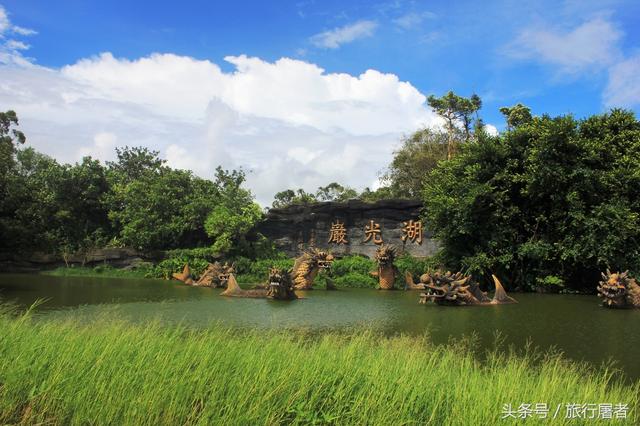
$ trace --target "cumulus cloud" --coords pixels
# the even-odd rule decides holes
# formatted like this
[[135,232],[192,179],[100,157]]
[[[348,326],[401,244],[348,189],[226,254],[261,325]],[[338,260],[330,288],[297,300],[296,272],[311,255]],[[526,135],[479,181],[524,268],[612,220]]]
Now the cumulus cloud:
[[368,20],[361,20],[353,23],[317,34],[311,37],[311,41],[315,46],[323,48],[334,49],[338,48],[342,45],[353,41],[359,39],[372,36],[378,24],[374,21]]
[[425,96],[409,83],[400,81],[396,75],[369,70],[359,75],[326,72],[315,64],[287,58],[271,62],[243,55],[224,58],[235,67],[232,72],[224,72],[214,62],[171,54],[154,54],[134,60],[116,58],[109,52],[57,69],[38,66],[0,65],[0,103],[16,110],[30,145],[63,161],[76,161],[86,154],[105,160],[111,159],[116,145],[141,145],[161,151],[171,166],[190,170],[210,179],[217,164],[230,169],[241,167],[248,171],[248,184],[262,204],[269,204],[274,193],[282,189],[302,187],[309,191],[333,181],[361,188],[369,185],[386,164],[401,135],[426,125],[433,125],[438,122],[425,104]]
[[110,160],[115,158],[115,149],[117,146],[118,141],[117,136],[112,133],[106,132],[98,132],[93,138],[93,144],[89,146],[83,146],[78,149],[78,160],[86,156],[90,156],[94,158],[98,158],[104,160]]
[[498,128],[497,130],[496,126],[489,124],[485,124],[484,127],[484,129],[487,133],[488,134],[492,136],[497,136],[499,133]]
[[605,68],[619,59],[621,55],[618,45],[622,32],[611,22],[601,17],[596,17],[568,31],[556,30],[545,27],[536,26],[524,29],[506,49],[506,53],[514,58],[540,61],[557,67],[562,74],[576,74]]

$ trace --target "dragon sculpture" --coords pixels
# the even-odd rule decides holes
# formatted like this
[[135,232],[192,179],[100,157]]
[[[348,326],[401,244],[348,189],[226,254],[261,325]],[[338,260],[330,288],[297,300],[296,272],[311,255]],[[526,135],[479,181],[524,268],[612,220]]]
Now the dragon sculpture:
[[227,289],[220,294],[223,296],[253,298],[267,298],[279,300],[293,300],[298,298],[294,290],[293,284],[291,280],[291,271],[287,271],[277,268],[271,268],[269,274],[269,279],[267,285],[246,290],[240,288],[233,274],[229,275]]
[[211,265],[211,262],[196,281],[191,276],[191,272],[187,263],[182,272],[172,274],[173,278],[183,282],[188,285],[197,286],[219,288],[223,288],[227,286],[227,282],[231,274],[235,273],[235,266],[227,263],[221,264],[217,261]]
[[439,305],[458,306],[491,305],[517,303],[517,301],[509,296],[507,294],[498,278],[494,274],[492,276],[496,289],[493,299],[489,299],[486,293],[481,291],[478,284],[472,280],[470,276],[465,276],[460,272],[453,274],[450,272],[443,273],[437,272],[434,274],[430,275],[430,282],[423,283],[427,293],[421,293],[419,303],[426,304],[429,300]]
[[370,273],[373,276],[378,278],[379,282],[379,289],[390,290],[394,289],[395,279],[398,273],[398,270],[394,264],[395,259],[397,255],[396,246],[381,244],[377,249],[375,255],[375,260],[377,264],[377,270]]
[[603,306],[610,308],[640,308],[640,287],[635,280],[628,275],[628,271],[621,273],[612,273],[607,269],[606,274],[602,273],[603,281],[600,281],[597,287],[598,295],[602,300]]
[[[296,259],[290,275],[292,281],[295,289],[300,290],[308,290],[312,289],[314,279],[320,270],[328,270],[334,260],[334,256],[328,252],[323,251],[315,248],[311,248],[303,253],[301,256]],[[327,280],[327,289],[331,288],[331,281]]]
[[431,276],[427,273],[422,274],[419,278],[419,283],[414,282],[412,274],[408,270],[405,273],[405,289],[412,290],[420,289],[422,290],[426,289],[426,284],[432,284]]

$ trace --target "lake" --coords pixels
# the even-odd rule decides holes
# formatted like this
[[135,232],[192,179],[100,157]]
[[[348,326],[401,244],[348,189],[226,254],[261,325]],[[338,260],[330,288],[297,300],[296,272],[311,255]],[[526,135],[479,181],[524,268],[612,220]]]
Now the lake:
[[572,295],[512,294],[521,303],[514,305],[471,307],[444,307],[418,304],[419,291],[380,291],[369,289],[344,289],[336,291],[315,290],[303,293],[304,299],[289,302],[221,297],[219,289],[189,287],[177,282],[160,280],[96,278],[17,274],[0,274],[0,300],[11,301],[21,307],[29,306],[39,298],[48,300],[37,308],[37,318],[44,320],[72,315],[90,319],[105,311],[116,311],[119,318],[136,322],[157,320],[171,324],[179,323],[194,327],[206,327],[220,323],[227,326],[276,329],[301,328],[311,331],[337,330],[366,326],[387,334],[403,333],[416,334],[428,331],[435,343],[446,343],[449,339],[474,335],[481,348],[492,348],[497,333],[501,334],[505,344],[522,349],[527,342],[543,350],[554,348],[563,352],[567,357],[599,365],[613,359],[631,380],[640,378],[640,310],[610,310],[600,307],[596,296]]

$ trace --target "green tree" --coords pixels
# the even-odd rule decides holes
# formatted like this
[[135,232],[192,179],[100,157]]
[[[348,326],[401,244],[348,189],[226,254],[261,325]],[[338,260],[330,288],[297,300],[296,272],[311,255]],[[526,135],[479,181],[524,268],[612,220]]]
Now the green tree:
[[593,286],[597,279],[597,272],[608,266],[617,269],[640,269],[640,250],[637,243],[640,239],[640,125],[631,112],[614,110],[609,113],[578,121],[570,117],[537,117],[496,137],[482,135],[480,143],[471,143],[464,147],[462,154],[447,162],[442,162],[429,176],[424,193],[427,221],[442,245],[445,258],[451,267],[460,267],[479,274],[497,273],[516,285],[531,286],[536,278],[555,275],[573,287]]
[[440,116],[445,120],[448,137],[448,142],[447,159],[451,159],[456,152],[457,140],[456,136],[457,130],[457,125],[461,123],[465,142],[470,141],[473,120],[478,118],[477,114],[482,105],[482,101],[478,95],[474,94],[469,98],[462,97],[450,91],[441,97],[429,96],[427,100],[430,107]]
[[375,202],[381,200],[388,199],[396,197],[389,186],[383,186],[375,190],[371,190],[368,186],[359,194],[358,198],[363,201],[368,202]]
[[81,162],[71,166],[61,166],[59,179],[55,189],[57,210],[53,218],[64,243],[76,250],[103,246],[112,234],[109,220],[107,207],[104,199],[110,188],[106,176],[106,170],[98,160],[94,160],[90,157],[84,157]]
[[420,198],[424,185],[424,180],[428,173],[435,168],[440,161],[447,159],[448,135],[444,133],[427,128],[417,131],[410,136],[403,139],[402,146],[394,152],[393,159],[387,171],[383,174],[382,179],[384,186],[389,188],[387,196],[401,198]]
[[328,185],[323,187],[319,187],[314,197],[319,201],[337,201],[339,202],[346,201],[353,198],[357,198],[358,194],[356,190],[352,188],[343,186],[335,182],[333,182]]
[[0,195],[4,195],[6,180],[6,175],[14,163],[15,152],[17,144],[23,144],[27,141],[24,133],[16,129],[19,123],[17,115],[14,111],[10,110],[5,112],[0,112]]
[[126,146],[123,148],[116,147],[116,152],[117,160],[113,162],[107,162],[107,166],[113,178],[119,182],[128,183],[141,178],[150,173],[160,173],[167,162],[159,157],[159,151],[150,150],[145,147],[130,147]]
[[6,176],[7,190],[2,203],[2,215],[0,215],[0,226],[3,238],[1,239],[3,252],[12,251],[55,250],[63,234],[59,228],[55,216],[59,209],[58,187],[63,177],[63,169],[55,160],[30,148],[15,151],[14,164],[10,171]]
[[142,250],[168,249],[193,246],[207,241],[204,225],[205,219],[218,201],[218,190],[212,183],[193,176],[192,172],[161,167],[159,170],[143,174],[138,178],[129,182],[114,185],[110,199],[109,218],[118,231],[123,244]]
[[247,244],[246,236],[262,217],[262,210],[258,204],[253,201],[253,196],[249,190],[242,188],[242,184],[245,180],[245,173],[241,170],[234,170],[229,172],[219,167],[216,170],[215,186],[218,194],[218,201],[206,219],[205,228],[208,236],[213,239],[213,249],[222,254],[228,253],[235,247],[237,251],[243,249]]
[[10,184],[11,179],[10,175],[15,166],[15,158],[17,145],[24,144],[26,140],[24,133],[16,129],[18,125],[18,117],[14,111],[10,110],[5,112],[0,112],[0,239],[6,240],[8,237],[6,226],[8,226],[7,221],[10,221],[17,206],[10,203],[10,199],[13,195],[8,192],[12,189]]
[[519,103],[511,107],[501,107],[499,110],[505,117],[507,124],[507,129],[511,130],[522,125],[530,123],[533,119],[530,108],[520,103]]
[[308,193],[301,188],[295,190],[289,189],[279,192],[274,195],[274,200],[272,203],[272,208],[281,208],[286,207],[293,204],[307,204],[314,203],[318,201],[315,195],[311,193]]

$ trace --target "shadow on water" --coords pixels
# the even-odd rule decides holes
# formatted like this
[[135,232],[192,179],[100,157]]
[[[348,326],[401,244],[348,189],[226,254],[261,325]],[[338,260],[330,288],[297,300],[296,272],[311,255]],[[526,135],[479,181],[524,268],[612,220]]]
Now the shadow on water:
[[57,277],[42,275],[0,275],[0,298],[26,308],[39,298],[48,300],[38,308],[38,317],[42,319],[57,318],[71,315],[89,320],[108,310],[117,310],[118,317],[135,322],[158,320],[168,324],[179,323],[194,327],[206,327],[216,323],[233,327],[275,329],[301,329],[316,333],[328,330],[346,330],[364,327],[386,334],[422,334],[427,330],[435,343],[446,343],[452,338],[475,336],[479,350],[493,348],[498,332],[507,346],[522,348],[529,342],[535,347],[544,350],[555,348],[570,358],[599,365],[611,359],[633,379],[640,379],[640,310],[613,311],[601,308],[595,296],[565,295],[516,294],[519,304],[493,306],[452,308],[417,304],[418,292],[387,292],[364,289],[348,289],[330,292],[319,290],[306,292],[303,299],[290,302],[220,297],[217,289],[188,287],[176,282],[159,280],[70,277]]

